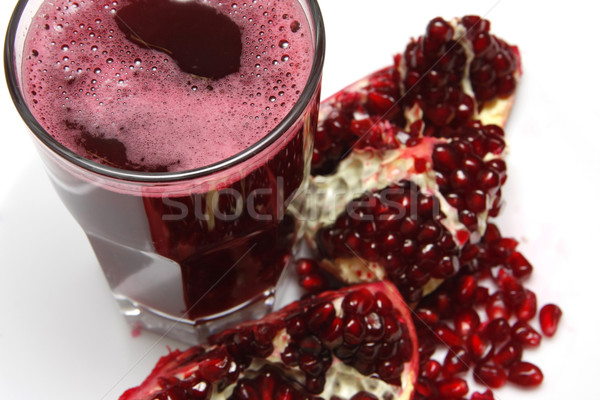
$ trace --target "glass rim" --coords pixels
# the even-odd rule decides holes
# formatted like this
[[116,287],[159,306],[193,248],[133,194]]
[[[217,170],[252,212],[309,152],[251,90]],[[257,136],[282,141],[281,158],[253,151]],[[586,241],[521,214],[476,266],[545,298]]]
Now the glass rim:
[[13,12],[9,22],[4,47],[4,63],[7,85],[12,99],[21,117],[34,135],[48,148],[55,154],[75,165],[91,172],[107,177],[125,181],[138,182],[161,183],[180,181],[209,176],[247,161],[261,153],[283,136],[301,116],[317,91],[321,82],[325,51],[325,30],[321,12],[317,0],[305,0],[311,15],[307,16],[314,26],[314,56],[308,80],[296,103],[277,126],[262,138],[251,146],[230,157],[212,164],[189,170],[170,172],[142,172],[120,169],[98,163],[81,156],[63,145],[45,130],[33,115],[28,107],[22,94],[18,83],[15,62],[15,51],[14,46],[18,27],[25,8],[29,0],[19,0]]

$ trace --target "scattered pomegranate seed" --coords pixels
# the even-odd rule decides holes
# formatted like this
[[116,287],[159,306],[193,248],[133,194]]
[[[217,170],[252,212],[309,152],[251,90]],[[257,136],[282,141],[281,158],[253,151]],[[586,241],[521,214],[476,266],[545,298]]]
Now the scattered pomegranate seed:
[[469,390],[467,383],[464,379],[455,377],[443,380],[438,383],[438,390],[441,396],[448,398],[459,398],[467,394]]
[[507,373],[503,368],[493,364],[481,364],[474,367],[473,374],[475,381],[485,385],[492,388],[498,388],[503,387],[507,380]]
[[453,376],[461,372],[465,372],[469,370],[470,364],[470,357],[469,353],[467,349],[463,347],[451,347],[448,351],[444,361],[442,369],[445,376]]
[[493,394],[491,390],[486,390],[486,392],[482,393],[478,392],[474,392],[471,397],[471,400],[494,400],[494,398]]
[[525,346],[532,347],[538,347],[541,341],[541,335],[526,322],[522,321],[517,321],[512,328],[512,337],[518,342]]
[[540,311],[539,318],[542,331],[544,335],[550,337],[554,336],[558,326],[558,324],[562,315],[562,310],[557,306],[553,304],[546,304]]
[[[517,276],[513,270],[498,266],[508,266],[508,259],[516,252],[517,242],[502,236],[496,225],[490,224],[479,244],[473,245],[475,252],[462,267],[458,275],[448,279],[434,292],[421,301],[415,311],[416,315],[427,315],[429,318],[415,319],[419,343],[420,365],[419,389],[415,394],[415,400],[427,400],[435,398],[437,392],[443,399],[462,398],[464,389],[461,375],[471,369],[475,381],[495,389],[511,382],[521,386],[537,386],[543,381],[543,374],[536,365],[522,361],[523,349],[540,346],[541,335],[527,323],[537,312],[537,300],[535,294],[523,286],[522,280],[530,275]],[[472,392],[471,400],[494,400],[492,390],[482,393]],[[514,299],[513,294],[522,290],[524,295],[520,303],[508,306],[506,297]],[[496,286],[494,294],[490,296],[487,287],[482,286],[484,281]],[[446,352],[443,364],[436,360],[440,349]],[[442,387],[447,391],[446,395],[441,394]],[[549,306],[546,313],[554,310]]]
[[537,298],[534,292],[526,290],[525,296],[523,300],[515,309],[515,313],[518,319],[522,321],[528,321],[534,318],[536,314],[537,310]]
[[522,355],[523,351],[522,346],[518,343],[510,341],[499,349],[493,357],[493,361],[497,364],[506,367],[508,367],[514,363],[521,360]]
[[508,380],[511,382],[521,386],[528,387],[538,386],[542,383],[543,379],[543,375],[540,369],[532,363],[526,362],[521,361],[514,364],[509,368]]

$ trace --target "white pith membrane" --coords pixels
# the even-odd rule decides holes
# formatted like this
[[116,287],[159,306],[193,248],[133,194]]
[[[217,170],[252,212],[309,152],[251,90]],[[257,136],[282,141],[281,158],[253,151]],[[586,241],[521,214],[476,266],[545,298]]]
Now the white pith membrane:
[[[328,400],[334,395],[348,400],[359,391],[366,391],[375,395],[379,399],[408,400],[412,398],[413,389],[418,375],[418,345],[413,342],[413,355],[410,361],[405,364],[401,377],[402,387],[396,386],[384,381],[375,376],[365,376],[361,374],[354,368],[345,364],[332,353],[332,363],[327,371],[325,388],[321,393],[313,395]],[[264,359],[254,358],[250,366],[242,371],[236,381],[219,392],[214,384],[210,399],[219,400],[227,400],[233,393],[238,382],[245,378],[255,378],[264,366],[270,366],[276,369],[291,382],[295,381],[304,386],[305,381],[304,374],[299,367],[288,367],[282,362],[281,354],[290,342],[291,338],[284,327],[276,335],[273,341],[274,351]],[[364,286],[372,293],[383,292],[393,304],[405,304],[403,299],[392,284],[385,281]],[[407,306],[401,308],[395,307],[403,319],[408,330],[407,335],[412,339],[417,337]],[[180,368],[177,374],[171,375],[181,380],[185,380],[198,370],[198,363],[191,363],[188,368]],[[342,302],[349,291],[345,291],[340,297],[329,300],[333,305],[337,316],[343,317]],[[155,385],[150,389],[145,387],[144,395],[158,394],[163,389],[158,383],[158,376],[154,380]],[[219,345],[204,347],[208,352],[221,346]],[[276,317],[282,317],[277,312]],[[200,385],[206,385],[203,381]]]
[[[312,176],[308,191],[302,199],[304,206],[302,210],[303,226],[303,234],[310,247],[316,248],[315,237],[318,230],[334,223],[345,210],[349,203],[367,191],[378,191],[403,180],[409,180],[418,185],[422,193],[434,196],[439,200],[440,210],[445,216],[440,222],[449,231],[458,247],[462,248],[467,242],[459,237],[469,237],[468,242],[477,243],[485,231],[489,212],[497,196],[488,194],[486,211],[477,214],[478,228],[476,232],[471,232],[459,221],[458,210],[449,204],[439,189],[433,168],[432,154],[435,145],[452,142],[447,138],[423,137],[418,145],[410,147],[403,144],[398,148],[387,150],[369,148],[361,149],[355,147],[346,158],[342,160],[333,174]],[[322,259],[322,266],[335,277],[348,284],[381,280],[386,276],[385,268],[379,263],[353,257],[340,257],[333,259]],[[505,99],[497,98],[484,104],[481,110],[477,111],[472,120],[478,120],[484,125],[495,125],[504,128],[515,99],[515,93]],[[471,43],[466,37],[466,30],[457,17],[449,22],[454,29],[454,39],[464,48],[467,59],[467,64],[462,81],[462,88],[465,93],[475,99],[469,76],[470,66],[474,57]],[[412,123],[423,119],[423,110],[416,104],[405,111],[406,129]],[[319,118],[322,122],[336,106],[336,94],[321,103]],[[345,92],[357,92],[369,86],[370,75],[341,90]],[[486,162],[496,159],[505,159],[508,152],[508,142],[500,155],[488,153],[482,160]],[[432,278],[423,288],[423,296],[431,292],[443,281]],[[426,170],[420,173],[415,170],[415,159],[426,160]],[[404,76],[406,69],[404,56],[399,67],[400,77]],[[397,136],[402,143],[410,136],[401,131]],[[520,76],[519,69],[513,74],[517,83]],[[360,119],[360,115],[356,113],[355,118]]]

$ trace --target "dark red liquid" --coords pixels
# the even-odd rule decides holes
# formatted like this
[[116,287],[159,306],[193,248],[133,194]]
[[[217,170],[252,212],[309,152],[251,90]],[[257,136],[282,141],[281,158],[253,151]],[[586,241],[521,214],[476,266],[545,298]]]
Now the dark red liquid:
[[239,70],[242,50],[241,32],[236,23],[213,8],[199,3],[167,0],[142,0],[128,5],[117,12],[116,18],[119,28],[126,34],[127,38],[141,46],[148,47],[169,54],[177,63],[181,70],[201,77],[219,79]]
[[[285,202],[302,183],[305,160],[303,153],[306,138],[302,132],[298,132],[293,140],[271,160],[250,174],[220,191],[218,202],[213,199],[214,193],[189,194],[189,196],[164,198],[146,197],[144,201],[154,247],[158,253],[180,263],[184,285],[184,296],[188,314],[193,319],[232,308],[275,286],[288,257],[296,235],[296,220],[284,212]],[[178,216],[172,220],[165,220],[165,215]],[[253,197],[253,206],[249,205],[249,197]],[[245,205],[240,208],[240,200]]]

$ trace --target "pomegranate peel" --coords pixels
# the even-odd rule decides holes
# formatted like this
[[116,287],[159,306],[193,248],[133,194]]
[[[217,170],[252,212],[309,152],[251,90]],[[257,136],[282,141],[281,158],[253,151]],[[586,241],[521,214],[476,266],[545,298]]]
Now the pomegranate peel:
[[209,338],[210,344],[193,347],[183,352],[176,350],[161,358],[148,378],[138,387],[130,389],[121,396],[119,400],[147,400],[185,398],[204,399],[237,399],[266,398],[259,393],[267,393],[275,399],[332,399],[349,400],[358,395],[384,399],[411,400],[417,376],[418,356],[416,333],[408,308],[394,286],[384,281],[327,292],[296,302],[258,321],[247,322]]

